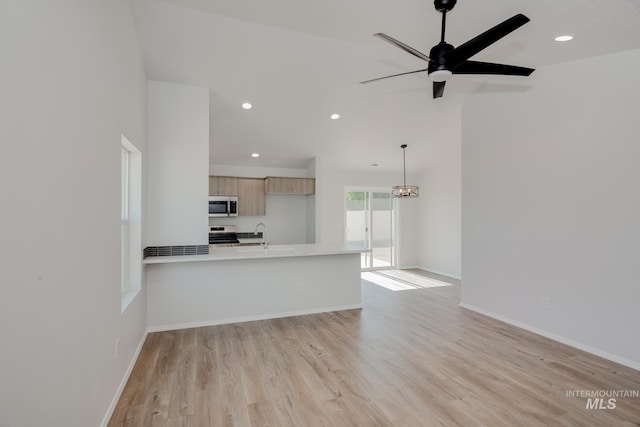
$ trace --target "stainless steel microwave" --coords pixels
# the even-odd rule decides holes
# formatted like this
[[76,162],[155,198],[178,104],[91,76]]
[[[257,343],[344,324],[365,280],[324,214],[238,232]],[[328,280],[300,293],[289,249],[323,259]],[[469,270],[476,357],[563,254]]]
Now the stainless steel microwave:
[[209,217],[219,217],[238,216],[238,198],[231,196],[209,196]]

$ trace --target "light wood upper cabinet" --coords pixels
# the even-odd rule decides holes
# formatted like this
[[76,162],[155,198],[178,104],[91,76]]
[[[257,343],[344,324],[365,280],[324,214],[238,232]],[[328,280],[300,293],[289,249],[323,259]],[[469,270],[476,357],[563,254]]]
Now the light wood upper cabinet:
[[289,194],[308,195],[315,194],[315,179],[311,178],[300,178],[278,177],[268,177],[265,179],[266,187],[266,194]]
[[265,180],[260,178],[237,178],[238,190],[238,216],[264,216],[266,211],[265,194]]
[[222,196],[239,196],[238,177],[216,176],[209,176],[209,195]]
[[264,216],[266,213],[266,194],[310,195],[315,193],[315,179],[311,178],[298,178],[278,177],[256,178],[235,177],[223,176],[209,176],[209,195],[222,196],[238,196],[238,216]]

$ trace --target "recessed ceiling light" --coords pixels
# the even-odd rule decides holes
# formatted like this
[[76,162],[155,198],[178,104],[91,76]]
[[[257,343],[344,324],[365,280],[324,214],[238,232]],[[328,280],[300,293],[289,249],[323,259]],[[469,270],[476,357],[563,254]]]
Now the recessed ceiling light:
[[340,115],[336,113],[332,113],[334,114],[331,114],[330,118],[333,120],[338,120],[336,119],[340,118]]
[[260,154],[258,153],[252,153],[251,157],[252,156],[254,158],[256,158],[260,156]]
[[573,36],[569,35],[562,35],[555,37],[554,41],[562,42],[569,41],[573,39]]
[[246,110],[248,110],[252,108],[252,104],[251,104],[247,102],[246,102],[242,104],[242,108]]

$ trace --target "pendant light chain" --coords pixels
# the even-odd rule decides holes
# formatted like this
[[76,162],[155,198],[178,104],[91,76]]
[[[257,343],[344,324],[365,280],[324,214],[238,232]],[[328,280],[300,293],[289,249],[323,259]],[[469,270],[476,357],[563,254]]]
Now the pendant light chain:
[[406,149],[406,144],[402,146],[403,152],[403,182],[405,189],[406,187]]

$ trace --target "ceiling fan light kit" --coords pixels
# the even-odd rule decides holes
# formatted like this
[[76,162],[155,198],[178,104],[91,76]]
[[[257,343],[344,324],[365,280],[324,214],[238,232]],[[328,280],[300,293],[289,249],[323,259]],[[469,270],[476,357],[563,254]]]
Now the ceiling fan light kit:
[[451,71],[447,70],[436,70],[429,74],[429,77],[432,82],[442,82],[446,81],[449,77],[451,77],[453,73]]
[[395,186],[393,187],[392,192],[393,196],[398,198],[415,197],[419,197],[419,190],[418,186],[410,185],[406,185],[406,165],[405,150],[408,145],[404,144],[400,146],[403,150],[403,185]]
[[531,68],[493,63],[472,61],[468,59],[528,22],[529,18],[522,14],[517,14],[457,47],[445,42],[446,17],[447,12],[451,11],[456,4],[457,0],[434,0],[434,8],[442,14],[441,35],[441,41],[431,49],[429,56],[383,33],[376,33],[375,36],[411,54],[428,63],[428,68],[367,80],[360,83],[364,84],[393,77],[427,71],[430,79],[433,83],[433,98],[441,98],[444,93],[445,82],[454,74],[499,75],[528,76],[535,70]]

